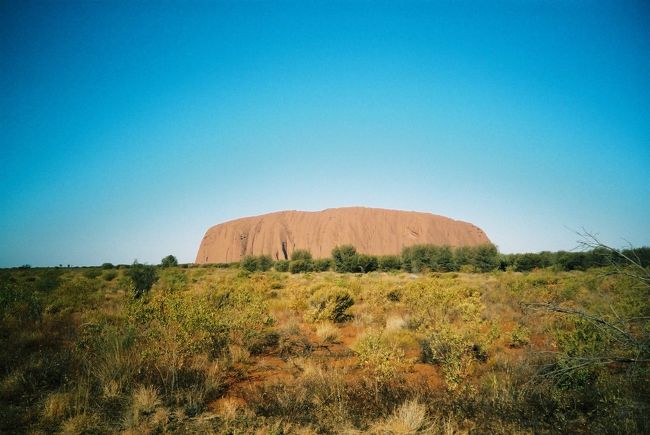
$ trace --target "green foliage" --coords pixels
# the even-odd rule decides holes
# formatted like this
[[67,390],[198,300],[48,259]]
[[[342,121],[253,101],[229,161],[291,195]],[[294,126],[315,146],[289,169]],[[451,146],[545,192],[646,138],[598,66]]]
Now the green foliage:
[[408,272],[415,272],[413,273],[432,271],[438,271],[439,267],[438,264],[440,247],[433,245],[413,245],[415,246],[405,247],[402,251],[402,261],[405,268]]
[[253,272],[257,270],[257,259],[253,256],[248,255],[243,258],[240,263],[240,267],[245,270],[249,272]]
[[135,261],[131,267],[126,271],[126,275],[131,279],[133,285],[135,298],[139,298],[145,293],[149,291],[158,278],[156,270],[154,266],[141,264]]
[[404,365],[404,352],[395,346],[391,345],[387,339],[381,334],[371,332],[362,337],[354,346],[354,350],[358,357],[360,366],[370,371],[371,375],[379,382],[385,382],[395,377],[397,373]]
[[106,262],[108,263],[103,263],[101,266],[102,269],[113,269],[115,267],[112,263]]
[[312,272],[314,266],[312,260],[304,259],[294,260],[290,261],[289,266],[289,272],[294,274],[299,273]]
[[115,270],[105,270],[103,274],[103,279],[106,281],[111,281],[115,279],[118,275],[118,272]]
[[84,270],[83,274],[86,278],[90,279],[94,279],[100,276],[101,276],[102,272],[100,269],[94,268],[90,268],[85,270]]
[[37,290],[43,292],[52,292],[60,285],[62,272],[58,269],[48,269],[41,273],[35,284]]
[[42,306],[41,302],[35,293],[28,289],[22,288],[18,283],[3,279],[0,282],[0,319],[5,328],[7,322],[21,324],[25,322],[35,321],[40,318],[42,311]]
[[323,272],[331,269],[332,265],[332,261],[331,260],[326,258],[321,258],[323,259],[318,259],[314,260],[313,265],[313,270],[316,272]]
[[443,327],[430,334],[426,339],[422,341],[422,358],[424,362],[435,364],[440,366],[448,389],[453,391],[459,388],[473,372],[475,362],[484,363],[488,358],[483,346],[473,341],[471,337],[467,332],[460,333],[447,327]]
[[306,261],[310,261],[312,260],[312,256],[310,252],[307,250],[299,249],[294,251],[291,255],[291,260],[293,261],[297,261],[301,260]]
[[537,253],[526,253],[502,255],[503,261],[502,270],[509,266],[515,270],[521,272],[529,272],[533,270],[547,268],[551,267],[558,271],[587,270],[591,268],[608,267],[613,265],[620,266],[626,265],[627,261],[623,255],[629,258],[636,259],[643,265],[647,266],[650,262],[650,248],[646,247],[630,249],[620,251],[620,253],[615,253],[603,248],[596,248],[591,250],[580,252],[569,252],[563,251],[553,252],[545,251]]
[[396,271],[402,269],[402,261],[400,256],[394,255],[388,255],[384,256],[378,256],[378,270],[385,271]]
[[317,291],[310,299],[309,302],[310,309],[306,317],[312,322],[327,320],[339,323],[349,320],[352,316],[346,311],[355,303],[350,294],[344,290],[336,288],[332,289],[328,288]]
[[466,266],[471,266],[473,270],[481,272],[487,272],[496,269],[499,265],[499,256],[496,247],[490,244],[473,247],[460,247],[453,250],[448,246],[424,245],[416,245],[404,248],[402,252],[402,262],[405,270],[411,272],[446,272],[457,271]]
[[332,257],[334,264],[334,268],[336,272],[358,272],[358,257],[356,249],[351,245],[342,245],[334,248],[332,252]]
[[363,254],[358,254],[357,256],[356,263],[357,271],[364,273],[368,273],[377,270],[378,266],[378,260],[376,256],[374,256]]
[[285,260],[277,260],[274,265],[274,269],[279,272],[288,272],[289,270],[289,261]]
[[257,270],[260,271],[264,272],[269,270],[273,265],[273,261],[271,257],[267,255],[262,255],[258,257],[257,258]]
[[438,270],[442,272],[448,272],[457,271],[458,267],[451,248],[448,246],[442,246],[438,251],[438,256],[437,260]]
[[268,271],[273,265],[273,261],[271,257],[266,255],[256,256],[250,256],[250,255],[243,258],[239,265],[243,269],[249,272],[262,271],[260,272]]
[[525,326],[521,325],[517,325],[513,330],[511,334],[510,341],[510,346],[516,348],[522,347],[526,345],[530,342],[529,331]]
[[491,244],[487,244],[485,245],[481,245],[476,248],[475,260],[474,264],[480,272],[489,272],[496,269],[499,263],[498,251],[495,245]]
[[171,255],[168,255],[161,260],[161,265],[163,268],[174,267],[178,266],[178,262],[175,256]]
[[149,299],[141,298],[132,302],[129,306],[129,319],[134,328],[139,332],[140,338],[149,352],[148,356],[155,359],[161,359],[166,353],[171,351],[170,357],[179,359],[171,362],[176,368],[180,368],[185,360],[195,352],[208,352],[212,354],[218,354],[224,348],[228,341],[228,327],[218,315],[214,305],[204,298],[193,298],[180,292],[158,292]]

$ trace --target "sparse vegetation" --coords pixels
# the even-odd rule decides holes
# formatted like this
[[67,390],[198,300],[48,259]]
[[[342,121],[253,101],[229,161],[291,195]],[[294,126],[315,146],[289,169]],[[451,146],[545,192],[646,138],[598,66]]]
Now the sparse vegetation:
[[[408,273],[396,271],[400,257],[379,257],[375,272],[360,273],[358,253],[346,247],[335,255],[334,266],[359,273],[316,272],[292,274],[279,271],[309,260],[315,270],[319,261],[303,257],[273,264],[275,270],[260,271],[256,257],[254,269],[158,267],[135,264],[128,268],[13,269],[0,271],[0,345],[12,351],[0,355],[0,432],[127,433],[464,433],[649,432],[649,348],[650,288],[642,278],[648,275],[647,266],[631,268],[618,262],[585,271],[558,271],[553,262],[525,273],[499,270],[504,259],[493,250],[415,249],[407,253]],[[460,273],[461,264],[479,271],[491,268],[489,273]]]
[[332,257],[313,259],[309,251],[300,249],[293,252],[290,260],[274,260],[268,256],[245,256],[240,263],[212,265],[216,267],[239,267],[250,272],[259,271],[266,271],[272,268],[279,272],[289,271],[293,273],[320,272],[331,270],[341,273],[368,273],[376,271],[404,271],[414,273],[443,272],[486,273],[498,270],[525,272],[542,269],[551,269],[555,272],[577,270],[586,270],[597,267],[619,267],[626,264],[626,258],[636,258],[642,267],[648,267],[650,263],[650,248],[623,249],[616,255],[604,248],[595,246],[586,246],[587,250],[576,252],[549,252],[514,254],[500,254],[493,244],[471,247],[466,246],[454,248],[448,246],[420,245],[405,247],[400,255],[378,256],[358,253],[355,247],[350,245],[337,246],[331,253]]

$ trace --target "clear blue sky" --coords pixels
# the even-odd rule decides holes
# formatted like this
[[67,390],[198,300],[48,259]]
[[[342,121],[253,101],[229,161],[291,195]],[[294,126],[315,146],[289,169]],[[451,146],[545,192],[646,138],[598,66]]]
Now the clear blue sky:
[[311,210],[356,205],[432,212],[471,222],[483,228],[503,252],[573,249],[577,238],[571,230],[584,227],[614,244],[650,245],[650,7],[642,1],[366,2],[42,2],[0,0],[0,266],[143,262],[155,263],[171,252],[183,262],[192,262],[203,234],[210,225],[239,217],[286,209]]

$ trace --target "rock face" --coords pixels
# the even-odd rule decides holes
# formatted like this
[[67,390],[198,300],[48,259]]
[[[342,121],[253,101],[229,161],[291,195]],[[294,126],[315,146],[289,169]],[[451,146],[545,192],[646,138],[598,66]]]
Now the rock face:
[[211,227],[203,238],[196,257],[196,264],[237,262],[247,255],[270,255],[274,260],[289,259],[296,249],[308,249],[315,258],[329,257],[333,248],[338,245],[351,244],[361,253],[377,255],[400,254],[403,247],[418,244],[428,244],[458,246],[474,246],[491,242],[480,228],[471,224],[428,213],[357,207],[327,209],[319,212],[284,211],[233,220]]

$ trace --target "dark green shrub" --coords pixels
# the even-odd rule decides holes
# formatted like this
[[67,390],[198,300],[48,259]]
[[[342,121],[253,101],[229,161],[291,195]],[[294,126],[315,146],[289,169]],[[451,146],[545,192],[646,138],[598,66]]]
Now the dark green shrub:
[[330,270],[332,263],[330,259],[324,258],[322,259],[316,259],[313,263],[313,270],[316,272],[321,272],[325,271]]
[[117,277],[118,273],[117,271],[113,270],[106,270],[103,274],[103,279],[106,281],[111,281]]
[[466,246],[462,246],[454,249],[454,259],[455,263],[459,269],[463,266],[469,266],[474,264],[475,251],[470,247]]
[[106,262],[108,263],[103,263],[101,266],[102,269],[113,269],[114,267],[115,266],[111,263]]
[[126,272],[126,274],[132,281],[134,288],[135,298],[138,298],[150,290],[153,285],[158,279],[156,270],[154,266],[141,264],[136,261]]
[[[239,263],[215,263],[208,265],[209,266],[214,268],[219,269],[236,268],[239,267]],[[206,265],[201,265],[201,267],[205,267]]]
[[178,266],[178,262],[175,256],[171,255],[168,255],[161,260],[161,265],[163,268],[172,267]]
[[301,249],[294,251],[291,256],[291,260],[294,261],[300,260],[311,261],[312,257],[311,253],[307,250],[306,250]]
[[40,318],[42,311],[42,306],[41,302],[33,292],[26,289],[23,289],[14,283],[9,281],[0,281],[0,321],[4,321],[10,318],[16,320],[21,323],[24,322],[32,322]]
[[268,271],[273,265],[273,261],[271,257],[266,255],[259,256],[247,256],[239,263],[239,267],[249,272],[262,271],[260,272]]
[[399,302],[401,298],[401,291],[398,289],[393,289],[388,292],[387,295],[386,294],[388,300],[392,302]]
[[278,260],[280,261],[276,261],[274,265],[274,269],[279,272],[287,272],[289,269],[289,261],[283,260]]
[[253,272],[257,270],[257,259],[253,256],[245,256],[240,263],[240,267],[245,270],[249,272]]
[[366,273],[371,272],[377,270],[378,264],[378,260],[376,256],[374,256],[363,254],[358,254],[356,263],[357,263],[356,267],[358,272]]
[[53,269],[48,269],[41,274],[36,282],[35,286],[38,291],[46,292],[50,292],[56,289],[60,284],[60,277],[63,273],[59,270]]
[[358,257],[356,249],[351,245],[342,245],[334,248],[332,252],[332,257],[334,264],[334,268],[336,272],[354,272],[358,271]]
[[86,278],[90,279],[94,279],[101,275],[102,273],[100,269],[92,268],[84,270],[83,274]]
[[271,257],[266,255],[262,255],[258,257],[257,258],[257,270],[260,271],[268,271],[273,265],[273,261]]
[[313,262],[310,260],[292,260],[289,264],[289,272],[294,273],[300,273],[309,272],[313,271]]
[[400,270],[402,266],[402,262],[400,257],[395,255],[389,255],[385,256],[380,256],[378,259],[378,270],[385,271]]

